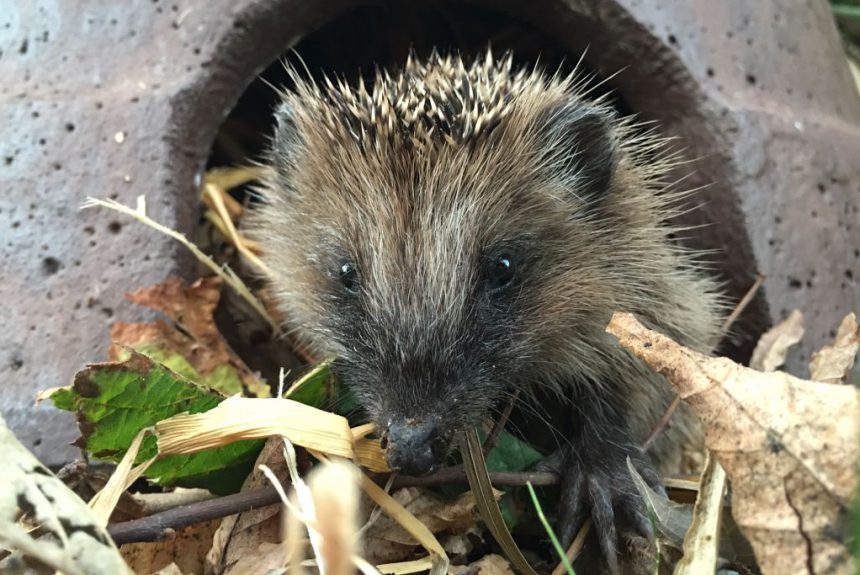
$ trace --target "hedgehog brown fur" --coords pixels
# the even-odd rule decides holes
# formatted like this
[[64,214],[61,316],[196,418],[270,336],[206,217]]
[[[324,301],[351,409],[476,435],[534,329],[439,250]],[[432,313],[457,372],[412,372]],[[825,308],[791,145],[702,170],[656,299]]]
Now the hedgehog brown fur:
[[[717,288],[692,253],[670,239],[683,194],[670,185],[668,175],[678,162],[661,138],[618,116],[605,101],[589,101],[581,79],[512,68],[510,57],[497,60],[488,54],[471,64],[456,56],[410,59],[397,74],[378,72],[372,86],[298,80],[294,90],[284,93],[269,160],[273,174],[262,191],[264,201],[251,220],[252,232],[264,248],[273,294],[289,322],[288,328],[319,353],[337,355],[336,369],[371,417],[388,436],[390,462],[406,471],[427,472],[443,459],[455,434],[485,418],[514,390],[549,390],[571,400],[567,420],[553,423],[566,429],[567,437],[557,460],[563,478],[560,534],[568,541],[587,511],[593,516],[608,567],[616,571],[617,523],[640,533],[648,529],[625,466],[628,455],[653,483],[657,477],[639,446],[673,397],[666,382],[620,348],[603,330],[613,310],[629,311],[691,348],[709,350],[716,336],[721,306]],[[698,440],[698,429],[683,410],[650,453],[659,466],[675,464],[681,446]]]

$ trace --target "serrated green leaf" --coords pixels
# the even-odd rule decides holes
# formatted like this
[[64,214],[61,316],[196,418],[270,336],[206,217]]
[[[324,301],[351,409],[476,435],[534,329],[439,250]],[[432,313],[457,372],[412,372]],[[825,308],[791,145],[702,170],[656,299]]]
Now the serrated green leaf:
[[[59,409],[76,412],[82,436],[77,443],[98,458],[118,461],[140,430],[178,413],[202,413],[218,405],[225,397],[198,385],[142,354],[132,352],[126,361],[91,365],[76,374],[73,385],[53,393],[50,398]],[[218,493],[235,491],[247,475],[263,445],[263,441],[244,441],[196,454],[166,457],[155,462],[145,474],[163,485],[200,486]],[[138,462],[151,458],[158,452],[155,437],[147,437],[137,458]]]
[[130,350],[135,351],[166,367],[171,371],[197,384],[202,387],[216,391],[226,396],[238,394],[243,394],[242,380],[236,368],[229,364],[223,364],[215,367],[213,371],[205,375],[201,375],[182,354],[159,342],[150,342],[135,345],[116,353],[116,358],[121,361],[126,360],[131,356]]
[[197,370],[190,364],[186,358],[177,352],[172,351],[163,344],[159,343],[144,343],[136,345],[131,345],[130,348],[123,348],[115,354],[118,361],[127,361],[131,356],[131,349],[150,358],[156,362],[166,367],[175,373],[195,382],[199,380],[200,376]]

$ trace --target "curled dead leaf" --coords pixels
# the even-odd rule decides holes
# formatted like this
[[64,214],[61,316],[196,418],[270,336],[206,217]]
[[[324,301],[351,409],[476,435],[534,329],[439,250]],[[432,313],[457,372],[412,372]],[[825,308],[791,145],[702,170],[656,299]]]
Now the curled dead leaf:
[[683,347],[667,337],[644,327],[631,314],[615,313],[607,329],[627,349],[666,377],[705,424],[706,444],[725,469],[733,484],[732,512],[737,523],[751,543],[764,573],[790,573],[807,566],[816,572],[854,573],[854,561],[848,548],[850,505],[857,488],[854,468],[860,443],[860,402],[856,388],[802,380],[784,373],[766,373],[746,368],[724,358],[711,358]]
[[794,310],[787,318],[770,329],[761,336],[754,350],[749,364],[751,368],[768,372],[774,371],[784,364],[789,349],[801,341],[804,333],[803,316],[799,310]]
[[860,343],[860,330],[854,313],[850,313],[842,321],[832,344],[825,346],[819,351],[813,354],[810,365],[810,379],[821,382],[830,383],[844,383],[853,368]]

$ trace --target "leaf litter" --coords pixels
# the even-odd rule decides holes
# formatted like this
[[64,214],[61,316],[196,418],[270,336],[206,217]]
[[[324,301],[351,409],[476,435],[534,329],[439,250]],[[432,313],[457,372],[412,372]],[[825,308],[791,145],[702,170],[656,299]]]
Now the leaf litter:
[[239,393],[256,397],[269,397],[269,389],[230,348],[215,323],[214,314],[219,302],[222,280],[216,276],[198,280],[189,286],[177,278],[170,278],[163,283],[147,288],[142,288],[127,295],[127,299],[137,304],[164,313],[173,323],[172,327],[161,321],[137,323],[114,322],[111,329],[110,359],[117,361],[128,356],[122,347],[129,347],[154,359],[201,385],[228,395]]
[[711,358],[678,345],[667,337],[643,327],[632,315],[616,313],[607,329],[627,349],[666,377],[705,423],[706,445],[723,467],[732,483],[732,511],[735,520],[751,543],[763,573],[786,573],[806,569],[810,572],[854,573],[855,565],[851,554],[848,518],[856,488],[855,468],[858,454],[858,390],[852,387],[803,380],[782,372],[763,373],[734,363],[725,358]]
[[[403,488],[390,494],[367,474],[388,472],[373,426],[352,427],[343,416],[326,411],[334,387],[325,361],[289,390],[289,399],[266,399],[270,387],[232,351],[213,320],[223,283],[227,283],[274,325],[266,309],[233,272],[209,261],[205,265],[218,275],[187,285],[176,279],[129,294],[129,300],[162,313],[167,318],[137,324],[114,323],[109,363],[87,366],[71,386],[41,394],[78,416],[82,434],[79,443],[89,454],[119,462],[116,475],[93,501],[95,523],[104,525],[116,500],[141,473],[163,486],[196,485],[221,493],[251,490],[277,482],[288,504],[260,508],[181,529],[162,542],[123,545],[122,552],[137,572],[208,573],[303,572],[315,565],[336,563],[331,547],[354,559],[328,572],[405,573],[421,571],[488,574],[532,571],[532,564],[521,554],[519,520],[511,514],[511,490],[493,490],[488,471],[524,471],[542,455],[506,432],[485,458],[476,436],[463,454],[473,491],[437,493],[426,488]],[[854,388],[845,385],[857,353],[857,325],[853,314],[844,320],[833,342],[812,357],[810,382],[782,373],[765,374],[722,360],[697,355],[617,314],[609,328],[626,346],[677,385],[681,395],[702,417],[712,458],[700,487],[690,480],[667,478],[667,484],[700,491],[695,510],[637,483],[652,513],[659,541],[676,549],[676,573],[707,571],[741,562],[747,540],[753,544],[759,569],[766,573],[797,571],[805,566],[837,572],[853,570],[845,526],[855,487],[857,397]],[[235,224],[245,209],[224,192],[224,183],[256,177],[252,171],[207,176],[203,194],[207,218],[252,266],[260,249],[242,236]],[[803,334],[802,317],[797,311],[759,340],[752,364],[765,372],[778,368]],[[182,236],[147,218],[141,201],[137,209],[100,201],[92,202],[127,214],[181,241],[200,257],[202,252]],[[351,517],[352,494],[361,492],[367,526],[354,534],[351,521],[320,525],[322,516]],[[327,477],[313,496],[314,473],[308,476],[304,497],[295,497],[307,469],[321,466],[320,474]],[[722,468],[731,482],[731,516],[718,472]],[[572,558],[588,537],[584,528],[567,553]],[[507,558],[493,553],[492,537],[497,539]],[[283,449],[284,441],[305,447],[297,452]],[[364,471],[340,462],[352,458]],[[746,539],[733,529],[732,515]],[[449,553],[460,564],[449,566]]]

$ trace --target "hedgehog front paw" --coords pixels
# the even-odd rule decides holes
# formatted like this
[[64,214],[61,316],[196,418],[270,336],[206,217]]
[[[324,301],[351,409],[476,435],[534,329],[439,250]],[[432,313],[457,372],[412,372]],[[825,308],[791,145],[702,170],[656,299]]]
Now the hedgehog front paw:
[[653,533],[644,502],[636,488],[626,463],[628,457],[647,483],[658,492],[663,492],[659,475],[640,448],[632,444],[622,445],[602,441],[599,446],[592,445],[578,449],[572,445],[550,457],[542,467],[557,472],[560,477],[560,501],[556,523],[556,533],[566,549],[587,519],[591,517],[593,534],[599,544],[602,558],[609,573],[619,574],[619,542],[624,542],[640,537],[653,542]]

